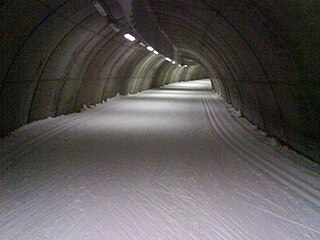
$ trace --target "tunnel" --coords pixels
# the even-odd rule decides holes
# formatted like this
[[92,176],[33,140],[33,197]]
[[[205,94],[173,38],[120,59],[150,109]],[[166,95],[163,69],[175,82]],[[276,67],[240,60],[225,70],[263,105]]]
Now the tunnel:
[[[319,171],[320,156],[319,5],[317,1],[251,0],[58,0],[5,0],[0,3],[1,34],[0,83],[1,188],[4,194],[0,198],[4,204],[0,234],[5,239],[319,239],[320,206]],[[208,151],[219,160],[215,163],[233,176],[232,171],[244,171],[246,164],[262,169],[266,175],[264,185],[271,178],[299,199],[287,208],[305,208],[305,211],[282,216],[286,212],[279,199],[268,200],[252,190],[241,194],[248,198],[258,198],[255,208],[284,222],[268,231],[248,228],[237,222],[224,226],[223,221],[232,222],[232,218],[203,220],[206,215],[223,215],[228,207],[201,213],[201,209],[212,209],[203,203],[198,216],[179,215],[198,226],[180,225],[175,229],[161,225],[169,231],[157,230],[137,213],[135,218],[143,226],[124,220],[127,213],[111,223],[110,236],[106,234],[102,216],[91,233],[80,230],[94,218],[89,218],[77,226],[69,225],[67,230],[58,224],[60,213],[49,219],[55,227],[55,235],[36,221],[37,209],[41,212],[43,207],[40,196],[50,194],[51,184],[53,191],[58,187],[45,178],[45,170],[51,178],[69,178],[52,170],[61,162],[52,160],[71,153],[77,156],[77,141],[80,147],[91,146],[85,151],[101,151],[106,142],[115,149],[109,157],[122,156],[119,152],[131,152],[147,159],[156,159],[155,166],[167,155],[175,159],[188,158],[187,150],[199,144],[197,152],[190,152],[189,156],[201,159],[198,168],[196,162],[187,162],[201,173],[207,173],[204,166],[213,165],[202,153]],[[89,178],[98,182],[90,171],[96,172],[101,163],[95,160],[97,169],[71,159],[69,163],[61,163],[60,169],[88,166],[88,172],[69,173],[70,179]],[[22,205],[33,200],[37,203],[27,216],[18,214],[24,211]],[[123,204],[138,204],[120,191],[114,190]],[[238,155],[218,151],[224,140],[232,151],[242,148]],[[72,126],[79,139],[67,140],[67,126]],[[260,141],[274,141],[269,147],[252,140],[253,127]],[[174,217],[158,206],[166,215],[158,218],[159,222],[175,221]],[[99,120],[104,104],[110,104],[112,111]],[[187,208],[193,208],[186,202],[194,197],[180,189]],[[48,204],[54,209],[67,203],[58,199]],[[232,122],[230,116],[246,126],[248,134]],[[225,228],[203,227],[215,220]],[[94,127],[86,114],[91,113],[97,116]],[[220,187],[236,186],[216,178]],[[23,228],[28,219],[40,226]],[[203,119],[212,127],[205,130],[199,126]],[[110,161],[111,166],[124,175],[134,173],[121,170]],[[250,160],[236,169],[238,158]],[[78,186],[82,193],[90,188],[90,183]],[[177,165],[166,160],[176,173],[181,173]],[[66,213],[68,220],[76,222],[78,217]],[[185,111],[187,102],[193,104],[188,115]],[[276,214],[268,204],[274,200],[273,206],[280,211]],[[144,195],[142,186],[138,193],[153,200],[152,195]],[[230,170],[223,161],[224,156],[229,159]],[[269,219],[260,226],[269,226],[273,222]],[[122,166],[136,168],[134,163],[127,163]],[[280,148],[290,152],[283,157]],[[244,222],[253,227],[247,215]],[[100,201],[96,208],[106,209]],[[202,201],[208,201],[211,205],[213,200],[203,197]],[[129,225],[118,227],[116,221]],[[114,178],[112,189],[119,184]],[[120,180],[131,189],[136,187]],[[276,152],[268,155],[270,146]],[[150,162],[144,162],[145,166],[154,167]],[[88,128],[81,130],[84,120]],[[50,142],[53,137],[61,144]],[[132,158],[125,154],[121,160]],[[36,160],[38,165],[26,164]],[[188,186],[195,191],[192,187],[193,176]],[[172,117],[171,121],[165,120],[164,116]],[[68,124],[64,122],[66,117],[71,119]],[[108,128],[111,134],[102,134]],[[295,217],[299,215],[305,216],[299,220]],[[112,235],[113,228],[119,235]],[[199,108],[206,113],[201,116]],[[42,189],[41,181],[47,183]],[[156,178],[164,177],[154,173]],[[144,207],[136,205],[137,210]],[[157,116],[159,121],[152,122]],[[255,162],[255,158],[264,160]],[[50,215],[50,208],[45,211]]]

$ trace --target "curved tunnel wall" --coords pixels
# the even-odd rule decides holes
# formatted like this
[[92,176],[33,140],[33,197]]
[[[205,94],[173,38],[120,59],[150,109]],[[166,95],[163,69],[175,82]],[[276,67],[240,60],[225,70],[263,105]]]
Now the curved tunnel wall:
[[320,134],[319,121],[320,113],[319,50],[319,7],[316,1],[249,1],[245,0],[233,1],[208,1],[204,0],[190,1],[149,0],[148,2],[159,19],[159,23],[180,53],[199,62],[208,70],[216,91],[220,92],[227,101],[242,112],[244,116],[263,130],[311,158],[320,161]]
[[133,93],[172,82],[196,79],[207,77],[207,71],[199,65],[186,68],[179,67],[164,60],[162,56],[153,54],[137,43],[126,40],[123,36],[124,31],[114,32],[108,23],[96,10],[91,1],[81,0],[73,0],[71,1],[14,1],[4,4],[1,8],[2,31],[4,35],[1,41],[1,51],[4,55],[1,59],[0,107],[1,111],[1,136],[5,135],[12,130],[29,122],[48,117],[79,111],[84,104],[93,104],[98,103],[119,93],[124,94]]
[[132,43],[123,38],[123,32],[114,32],[105,19],[98,14],[91,1],[85,0],[31,0],[29,1],[5,1],[1,7],[1,44],[0,91],[1,135],[5,135],[12,130],[26,123],[39,119],[78,111],[85,104],[93,104],[118,94],[133,93],[172,82],[204,78],[209,75],[216,91],[220,92],[227,101],[242,112],[244,116],[263,130],[283,141],[310,158],[320,161],[320,149],[319,144],[320,134],[319,121],[320,117],[319,60],[318,46],[319,20],[317,1],[255,1],[243,0],[235,1],[217,0],[213,1],[201,0],[145,0],[157,18],[161,28],[166,34],[179,54],[181,61],[186,63],[191,60],[196,64],[187,68],[179,68],[165,61],[162,57],[151,53],[137,43]]

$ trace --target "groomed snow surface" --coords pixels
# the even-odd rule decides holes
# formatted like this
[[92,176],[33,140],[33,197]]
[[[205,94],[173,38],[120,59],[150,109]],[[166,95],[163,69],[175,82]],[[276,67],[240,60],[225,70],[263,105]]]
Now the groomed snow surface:
[[35,122],[16,131],[0,143],[1,151],[0,240],[13,239],[18,240],[31,239],[73,240],[164,239],[182,240],[197,239],[210,239],[289,240],[320,239],[320,178],[318,165],[279,145],[262,134],[210,90],[211,86],[208,80],[179,83],[129,96],[119,97],[81,113]]

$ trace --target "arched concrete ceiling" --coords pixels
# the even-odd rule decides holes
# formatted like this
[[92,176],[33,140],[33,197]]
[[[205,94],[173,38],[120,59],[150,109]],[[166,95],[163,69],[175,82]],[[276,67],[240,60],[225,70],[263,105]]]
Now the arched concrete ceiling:
[[[277,137],[305,155],[320,160],[320,130],[319,126],[320,112],[319,59],[319,7],[317,1],[302,1],[198,0],[108,0],[100,1],[108,10],[113,20],[139,36],[139,41],[131,42],[123,37],[124,31],[115,32],[110,24],[110,20],[100,15],[89,0],[34,0],[24,1],[3,1],[1,7],[1,44],[0,91],[1,135],[5,135],[12,130],[26,123],[43,118],[79,111],[83,104],[95,104],[118,93],[123,94],[132,93],[173,82],[210,77],[216,91],[220,92],[227,101],[242,112],[245,117],[273,136]],[[139,44],[140,39],[158,47],[161,53],[172,52],[172,58],[183,64],[189,64],[188,68],[179,67],[168,62],[160,55],[155,55]],[[149,18],[156,23],[156,30],[151,28]],[[158,33],[160,39],[151,39],[154,33]],[[144,22],[144,17],[149,20]]]

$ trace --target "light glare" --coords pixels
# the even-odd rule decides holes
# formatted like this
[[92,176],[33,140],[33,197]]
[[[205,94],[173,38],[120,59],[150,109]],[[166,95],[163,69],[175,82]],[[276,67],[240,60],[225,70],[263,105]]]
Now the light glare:
[[149,47],[148,45],[147,50],[151,51],[155,51],[154,50],[150,45]]
[[131,41],[135,41],[135,37],[134,37],[130,34],[126,34],[123,36],[127,39]]

